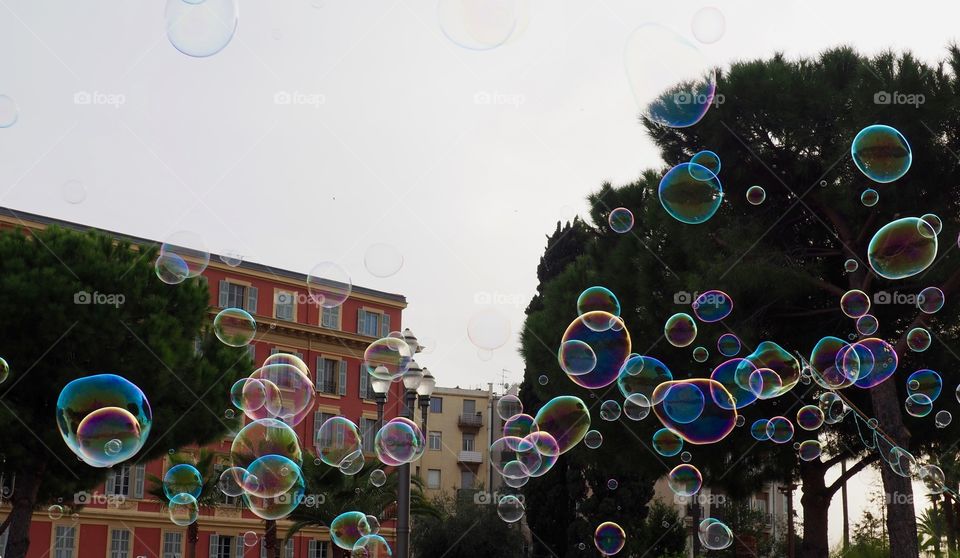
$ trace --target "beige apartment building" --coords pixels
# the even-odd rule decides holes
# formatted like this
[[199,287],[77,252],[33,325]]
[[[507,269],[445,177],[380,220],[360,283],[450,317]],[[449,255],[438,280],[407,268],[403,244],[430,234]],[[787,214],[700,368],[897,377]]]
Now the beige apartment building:
[[426,431],[427,449],[420,461],[415,464],[415,471],[424,482],[426,497],[431,498],[441,495],[463,498],[477,498],[479,503],[488,503],[502,482],[500,475],[492,468],[489,458],[489,448],[493,441],[502,436],[503,422],[497,415],[496,408],[500,395],[495,393],[492,384],[488,384],[487,390],[437,387],[431,397]]

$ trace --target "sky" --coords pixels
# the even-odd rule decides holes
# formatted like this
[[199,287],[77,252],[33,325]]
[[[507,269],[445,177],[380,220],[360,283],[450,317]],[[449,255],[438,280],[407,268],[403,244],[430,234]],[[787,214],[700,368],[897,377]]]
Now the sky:
[[[338,263],[357,285],[404,294],[410,303],[402,319],[432,351],[418,359],[446,386],[472,387],[522,379],[523,364],[517,350],[524,308],[536,287],[536,264],[556,221],[586,214],[585,196],[606,181],[623,185],[662,161],[638,122],[638,108],[625,72],[624,46],[631,31],[649,22],[665,26],[697,46],[707,60],[720,66],[781,51],[790,56],[809,55],[839,44],[850,44],[869,54],[887,48],[908,49],[927,62],[943,58],[946,44],[956,39],[960,4],[871,2],[868,7],[837,1],[718,2],[725,24],[719,41],[701,45],[690,29],[696,13],[710,2],[675,2],[518,0],[514,30],[505,43],[490,50],[469,50],[449,39],[451,21],[441,18],[434,1],[240,0],[237,32],[223,50],[207,58],[192,58],[175,49],[166,35],[164,2],[0,0],[0,91],[18,104],[18,122],[0,131],[0,205],[160,241],[181,229],[197,233],[212,252],[237,251],[248,260],[305,273],[324,260]],[[505,344],[491,353],[479,351],[466,334],[471,317],[492,307],[510,324]],[[374,277],[363,264],[367,249],[378,242],[394,246],[404,257],[403,268],[388,278]],[[663,67],[684,63],[680,54],[662,44]]]

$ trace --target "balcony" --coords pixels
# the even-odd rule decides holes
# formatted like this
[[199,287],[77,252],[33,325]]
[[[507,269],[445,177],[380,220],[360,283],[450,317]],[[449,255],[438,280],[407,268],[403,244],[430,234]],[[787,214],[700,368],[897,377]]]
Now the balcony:
[[474,414],[461,414],[458,418],[458,425],[462,428],[479,429],[483,424],[483,418],[482,413],[478,412]]
[[481,452],[477,451],[473,451],[461,450],[458,455],[458,463],[474,464],[478,464],[482,463],[482,456]]

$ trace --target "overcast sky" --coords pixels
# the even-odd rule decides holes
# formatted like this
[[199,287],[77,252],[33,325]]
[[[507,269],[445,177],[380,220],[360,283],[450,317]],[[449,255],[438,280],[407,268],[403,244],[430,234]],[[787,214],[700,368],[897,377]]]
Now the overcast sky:
[[[174,49],[165,34],[164,2],[0,0],[0,93],[14,98],[20,110],[16,125],[0,131],[0,205],[154,239],[185,229],[202,235],[211,251],[237,250],[249,260],[303,272],[325,259],[341,263],[356,284],[406,295],[410,304],[403,321],[436,350],[422,358],[444,386],[474,386],[491,382],[520,380],[523,367],[515,342],[525,306],[536,286],[535,265],[557,220],[586,212],[585,196],[603,182],[624,183],[661,161],[637,121],[637,108],[624,69],[624,46],[629,32],[647,21],[662,24],[691,39],[692,16],[709,2],[677,2],[521,0],[516,33],[494,50],[471,51],[452,43],[440,29],[435,1],[241,0],[238,31],[223,51],[206,59],[191,58]],[[870,53],[884,48],[909,49],[928,62],[943,57],[945,44],[956,39],[960,3],[860,3],[722,1],[726,32],[718,42],[698,46],[717,65],[783,51],[790,55],[811,54],[843,42]],[[492,300],[513,326],[510,341],[484,361],[465,335],[468,319]],[[381,242],[395,244],[405,255],[404,267],[392,277],[376,278],[363,267],[366,247]],[[275,103],[276,94],[290,94],[293,104]],[[668,64],[673,53],[666,47],[660,54]]]

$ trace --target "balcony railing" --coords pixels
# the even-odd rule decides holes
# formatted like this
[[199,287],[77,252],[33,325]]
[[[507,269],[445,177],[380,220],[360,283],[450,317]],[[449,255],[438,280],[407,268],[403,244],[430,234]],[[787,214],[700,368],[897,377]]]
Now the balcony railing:
[[461,450],[458,455],[458,462],[463,463],[477,464],[482,463],[482,455],[479,451],[475,451]]
[[483,418],[482,413],[478,412],[474,414],[463,414],[459,415],[458,421],[458,425],[462,427],[477,428],[481,427],[483,424]]

